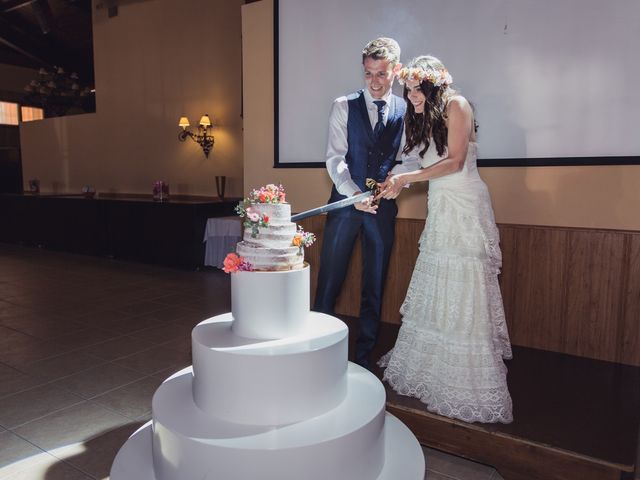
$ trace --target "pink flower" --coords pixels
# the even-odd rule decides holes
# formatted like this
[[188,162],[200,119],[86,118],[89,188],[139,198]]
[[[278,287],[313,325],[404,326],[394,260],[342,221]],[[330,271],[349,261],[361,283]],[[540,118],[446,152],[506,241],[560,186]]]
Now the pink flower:
[[244,258],[239,256],[234,252],[228,254],[224,260],[224,267],[223,269],[225,273],[233,273],[239,270],[241,266],[244,262]]
[[253,271],[253,269],[252,265],[248,262],[244,260],[245,259],[241,257],[241,262],[238,268],[239,271]]
[[266,203],[270,201],[271,199],[271,195],[267,192],[260,192],[259,197],[258,197],[260,202],[262,203]]
[[233,273],[239,271],[252,271],[253,269],[252,265],[243,258],[232,252],[228,254],[224,261],[224,269],[225,273]]
[[260,217],[261,216],[250,207],[246,209],[246,213],[247,217],[251,222],[255,222],[259,221]]

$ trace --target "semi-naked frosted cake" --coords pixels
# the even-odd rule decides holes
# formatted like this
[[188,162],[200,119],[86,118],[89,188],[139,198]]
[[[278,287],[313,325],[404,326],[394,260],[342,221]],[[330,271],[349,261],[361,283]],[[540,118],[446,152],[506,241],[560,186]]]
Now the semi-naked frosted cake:
[[239,215],[244,218],[244,231],[243,240],[237,244],[236,256],[231,255],[229,263],[233,272],[234,264],[241,270],[274,271],[300,269],[304,263],[304,247],[313,243],[315,237],[310,233],[305,232],[291,221],[291,205],[287,203],[284,188],[280,185],[269,184],[258,189],[254,189],[244,201],[240,203],[236,209]]
[[262,217],[266,216],[269,220],[267,226],[259,227],[259,233],[254,235],[250,228],[245,228],[243,239],[237,246],[237,254],[242,257],[253,266],[253,270],[288,270],[302,267],[304,259],[304,252],[292,243],[297,231],[296,224],[291,221],[291,205],[286,203],[278,204],[263,204],[257,203],[251,205],[250,209]]

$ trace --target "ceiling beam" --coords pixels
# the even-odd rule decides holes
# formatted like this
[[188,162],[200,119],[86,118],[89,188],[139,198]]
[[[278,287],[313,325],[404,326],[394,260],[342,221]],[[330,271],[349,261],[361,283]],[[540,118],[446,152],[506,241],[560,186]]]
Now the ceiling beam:
[[51,30],[52,26],[54,22],[53,15],[48,0],[35,0],[31,5],[32,11],[36,18],[43,34],[48,34]]
[[15,22],[10,22],[0,15],[0,44],[4,45],[40,66],[50,68],[53,66],[60,66],[69,72],[74,71],[80,74],[81,82],[93,82],[93,64],[86,59],[78,58],[78,55],[55,43],[52,39],[48,38],[44,41],[34,35],[19,29],[15,26]]
[[[4,1],[0,0],[0,45],[4,46],[31,63],[43,67],[60,66],[69,72],[76,71],[80,76],[82,82],[90,84],[94,81],[94,72],[91,51],[87,53],[84,47],[64,44],[64,34],[59,39],[55,30],[46,36],[42,34],[42,26],[37,23],[33,15],[30,15],[31,20],[29,21],[21,15],[21,12],[3,13],[3,7],[10,5],[18,5],[15,0]],[[12,55],[5,55],[4,58],[10,60]],[[23,62],[14,62],[9,63],[18,65]],[[48,25],[53,26],[54,18]],[[78,10],[78,15],[86,16]]]
[[15,29],[13,25],[5,19],[0,18],[0,43],[8,47],[42,66],[52,66],[46,59],[49,55],[48,49],[42,45],[37,45],[29,35],[25,33]]
[[23,8],[30,5],[37,0],[7,0],[2,2],[1,9],[2,13],[6,13]]

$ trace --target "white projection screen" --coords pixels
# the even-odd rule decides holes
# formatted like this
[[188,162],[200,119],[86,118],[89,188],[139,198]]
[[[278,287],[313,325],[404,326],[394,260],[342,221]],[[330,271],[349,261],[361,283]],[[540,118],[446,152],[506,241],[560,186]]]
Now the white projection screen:
[[[275,167],[323,167],[327,136],[327,121],[333,99],[362,88],[361,50],[368,40],[381,36],[391,36],[401,44],[403,62],[421,54],[433,54],[442,60],[453,76],[454,86],[474,104],[479,125],[480,166],[538,165],[640,164],[640,90],[637,86],[640,70],[640,1],[634,0],[353,0],[274,0],[276,64],[275,127]],[[396,84],[393,90],[401,96],[401,87]]]

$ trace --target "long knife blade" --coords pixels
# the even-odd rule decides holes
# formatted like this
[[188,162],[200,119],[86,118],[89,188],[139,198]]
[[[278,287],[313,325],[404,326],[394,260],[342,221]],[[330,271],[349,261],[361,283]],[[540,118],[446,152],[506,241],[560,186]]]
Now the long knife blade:
[[374,192],[368,191],[349,197],[326,205],[302,212],[292,216],[291,219],[294,222],[312,216],[343,208],[352,205],[372,196]]

